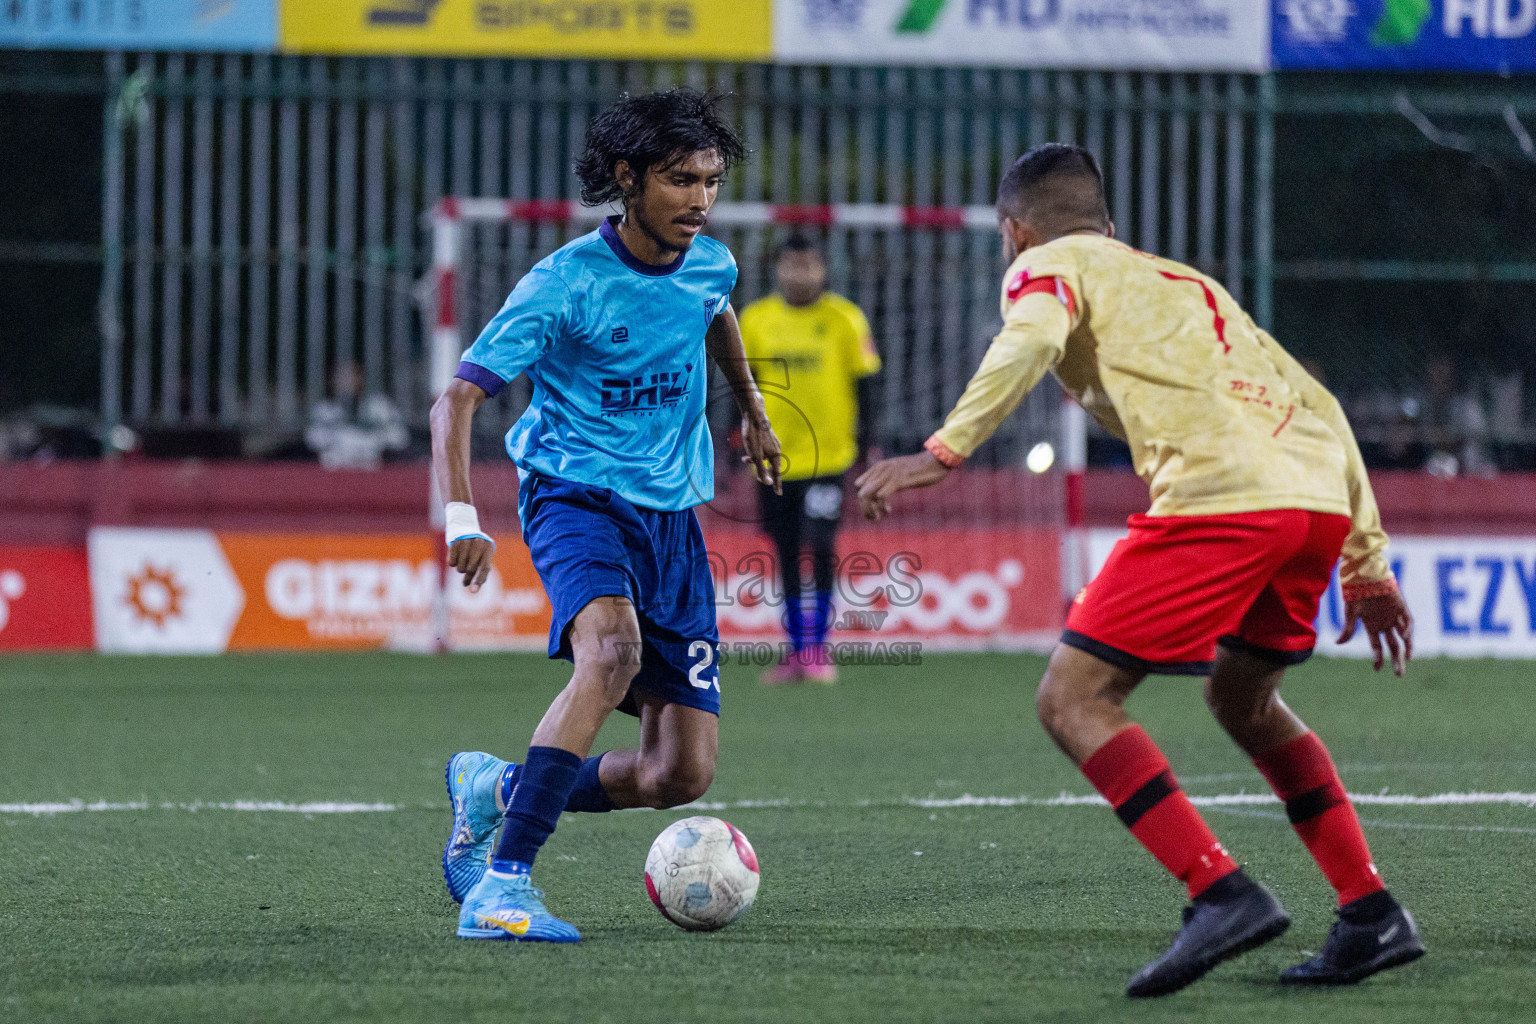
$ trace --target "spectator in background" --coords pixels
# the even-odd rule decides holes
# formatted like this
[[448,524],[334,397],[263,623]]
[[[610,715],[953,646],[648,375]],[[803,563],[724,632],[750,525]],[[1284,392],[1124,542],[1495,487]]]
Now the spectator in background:
[[332,378],[333,397],[315,404],[311,409],[305,436],[305,445],[318,454],[321,465],[328,469],[378,469],[382,463],[384,453],[400,451],[408,447],[409,435],[402,413],[389,398],[378,394],[364,395],[362,370],[353,362],[340,362],[334,368]]
[[1436,476],[1474,475],[1479,476],[1495,475],[1497,469],[1487,446],[1489,429],[1486,411],[1474,389],[1461,387],[1455,360],[1448,354],[1437,354],[1426,363],[1426,389],[1418,411],[1433,449],[1423,468]]
[[1496,378],[1494,418],[1484,403],[1480,386],[1463,384],[1456,359],[1448,354],[1435,354],[1425,361],[1421,387],[1405,393],[1377,389],[1350,402],[1349,417],[1360,433],[1359,442],[1365,462],[1371,469],[1420,470],[1443,478],[1461,475],[1488,476],[1499,470],[1490,443],[1500,428],[1507,437],[1519,437],[1520,381],[1517,373],[1511,386]]
[[[836,567],[834,537],[842,513],[843,476],[868,446],[873,376],[881,367],[867,319],[854,303],[826,290],[827,270],[820,252],[809,240],[796,236],[781,246],[774,265],[778,291],[746,307],[739,318],[746,352],[765,397],[766,409],[783,453],[782,496],[759,484],[759,504],[764,528],[776,545],[784,602],[783,622],[792,652],[764,674],[763,683],[773,685],[836,681],[836,670],[824,644],[833,618],[833,590]],[[805,608],[801,570],[802,546],[810,547],[815,593],[811,608]]]

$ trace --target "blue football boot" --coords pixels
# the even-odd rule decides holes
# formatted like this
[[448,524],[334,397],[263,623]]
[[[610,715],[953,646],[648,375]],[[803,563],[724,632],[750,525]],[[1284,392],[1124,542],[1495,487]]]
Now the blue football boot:
[[465,896],[456,933],[460,938],[514,941],[572,943],[581,941],[581,935],[575,927],[552,916],[542,902],[543,892],[533,887],[527,874],[502,874],[487,871],[476,886]]
[[453,812],[452,832],[442,854],[443,875],[451,897],[460,904],[487,871],[493,839],[502,817],[497,805],[497,792],[509,763],[484,752],[459,752],[450,759],[445,770],[445,781]]

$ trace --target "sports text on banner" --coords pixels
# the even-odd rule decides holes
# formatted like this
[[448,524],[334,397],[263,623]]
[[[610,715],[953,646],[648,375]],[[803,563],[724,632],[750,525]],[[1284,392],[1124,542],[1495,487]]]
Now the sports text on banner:
[[622,58],[765,59],[771,54],[770,0],[445,0],[282,0],[282,46],[286,51],[340,53],[388,53]]

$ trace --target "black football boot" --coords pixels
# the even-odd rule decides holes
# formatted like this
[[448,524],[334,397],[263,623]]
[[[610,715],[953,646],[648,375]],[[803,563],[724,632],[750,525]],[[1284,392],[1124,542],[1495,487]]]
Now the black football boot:
[[1426,951],[1412,915],[1385,891],[1385,889],[1350,903],[1338,911],[1339,919],[1335,922],[1321,951],[1311,959],[1281,973],[1282,983],[1301,985],[1336,985],[1353,984],[1383,970],[1409,963],[1422,957]]
[[1239,869],[1219,880],[1183,910],[1183,926],[1164,956],[1142,968],[1130,981],[1126,994],[1133,998],[1159,996],[1175,992],[1198,980],[1219,963],[1262,945],[1286,932],[1291,920],[1274,896]]

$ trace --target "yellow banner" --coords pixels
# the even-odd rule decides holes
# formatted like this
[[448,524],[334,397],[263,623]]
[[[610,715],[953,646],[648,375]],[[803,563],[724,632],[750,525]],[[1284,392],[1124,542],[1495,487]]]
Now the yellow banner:
[[425,54],[493,56],[722,59],[766,59],[771,53],[771,0],[281,0],[280,47],[289,52],[355,54]]

